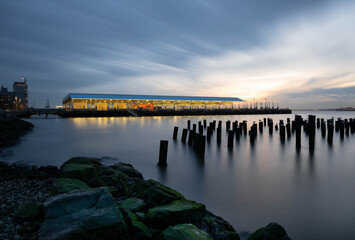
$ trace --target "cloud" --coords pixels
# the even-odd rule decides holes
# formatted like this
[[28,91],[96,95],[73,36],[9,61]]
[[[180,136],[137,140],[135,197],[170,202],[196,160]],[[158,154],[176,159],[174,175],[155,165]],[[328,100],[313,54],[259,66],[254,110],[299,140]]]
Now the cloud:
[[[33,1],[19,4],[15,1],[0,1],[0,58],[1,84],[9,85],[24,74],[29,80],[30,92],[44,103],[46,98],[51,97],[58,104],[67,92],[88,92],[158,94],[205,95],[237,96],[243,98],[267,98],[282,101],[291,107],[299,105],[291,101],[293,94],[320,89],[348,88],[355,85],[353,72],[355,47],[351,44],[355,41],[351,23],[355,20],[353,15],[354,5],[349,1],[255,1],[167,1],[157,3],[153,1],[136,2],[132,1],[106,1],[99,4],[95,1]],[[317,106],[318,99],[302,103]],[[330,98],[328,104],[336,104],[336,100]]]

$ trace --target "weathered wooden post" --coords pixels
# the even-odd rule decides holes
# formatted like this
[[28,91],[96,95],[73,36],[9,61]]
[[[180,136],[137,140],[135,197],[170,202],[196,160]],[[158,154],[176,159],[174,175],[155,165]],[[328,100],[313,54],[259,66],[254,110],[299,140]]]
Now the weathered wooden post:
[[263,123],[265,127],[266,125],[266,118],[263,118]]
[[198,155],[202,158],[206,157],[205,156],[205,152],[206,140],[206,136],[202,135],[200,135],[199,139],[200,137],[199,145],[200,143],[199,149],[199,153]]
[[291,137],[291,128],[290,121],[288,121],[286,125],[287,138],[290,139]]
[[321,120],[321,126],[322,138],[325,138],[326,134],[326,125],[323,118]]
[[332,121],[330,120],[328,120],[328,136],[327,140],[329,145],[332,145],[333,140],[334,126]]
[[193,124],[193,132],[197,133],[196,132],[196,124]]
[[317,127],[319,130],[320,126],[320,120],[321,119],[317,118]]
[[301,116],[300,115],[296,115],[295,118],[295,123],[296,139],[296,149],[300,149],[301,147],[301,127],[303,120]]
[[280,137],[282,144],[285,140],[285,126],[283,120],[280,120],[279,124],[280,126]]
[[221,129],[220,125],[217,129],[217,144],[220,144],[221,142]]
[[167,159],[168,145],[168,141],[166,140],[161,140],[160,143],[159,160],[158,165],[161,166],[166,166],[167,164]]
[[241,127],[237,126],[235,133],[236,137],[236,142],[239,142],[240,138],[241,131]]
[[229,149],[233,148],[233,138],[234,132],[230,130],[228,132],[228,147]]
[[339,121],[338,119],[339,123],[337,124],[339,125],[338,128],[340,131],[340,139],[343,140],[344,138],[344,124],[342,120]]
[[349,136],[350,128],[350,124],[347,120],[346,118],[344,125],[345,125],[345,128],[346,132],[345,130],[346,136]]
[[227,131],[230,130],[231,122],[232,121],[228,120],[226,122],[226,129]]
[[213,127],[209,126],[207,128],[207,141],[209,142],[211,138],[212,132],[212,128]]
[[189,119],[187,122],[187,129],[190,130],[191,121]]
[[294,134],[295,130],[295,125],[296,127],[295,120],[294,120],[290,123],[292,123],[291,128],[292,134]]
[[203,125],[206,130],[207,127],[207,122],[205,118],[203,121]]
[[188,129],[184,128],[182,134],[181,142],[182,140],[182,142],[186,142],[187,135],[188,131]]
[[173,135],[173,139],[176,140],[177,138],[178,131],[178,127],[176,126],[175,125]]
[[195,135],[195,131],[194,130],[190,130],[189,133],[188,143],[190,146],[194,143],[193,142]]
[[275,131],[278,131],[278,124],[276,122],[275,127]]
[[232,131],[235,132],[236,131],[237,123],[234,121],[232,124]]
[[218,124],[218,128],[222,129],[222,121],[219,121]]
[[243,127],[244,135],[247,135],[247,121],[245,120],[243,120]]
[[308,125],[309,141],[309,148],[310,152],[312,152],[314,151],[315,141],[315,134],[316,120],[316,116],[312,115],[309,115],[308,118],[309,118]]
[[216,128],[216,120],[213,120],[213,130],[217,129]]
[[263,131],[263,122],[261,121],[259,121],[259,131],[262,135]]
[[273,120],[271,118],[268,123],[269,129],[269,134],[272,135],[273,133],[273,128],[274,128],[273,124]]
[[199,134],[203,134],[203,125],[200,125],[199,128]]

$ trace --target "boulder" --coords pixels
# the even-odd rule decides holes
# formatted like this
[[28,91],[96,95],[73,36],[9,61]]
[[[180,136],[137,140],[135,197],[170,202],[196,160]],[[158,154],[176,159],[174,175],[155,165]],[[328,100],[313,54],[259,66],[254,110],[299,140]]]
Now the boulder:
[[131,164],[123,163],[124,162],[120,162],[112,166],[112,168],[125,174],[129,177],[131,178],[135,178],[137,180],[143,180],[143,178],[142,174],[135,169]]
[[81,189],[90,189],[90,187],[85,183],[77,179],[67,178],[58,178],[54,180],[53,184],[54,190],[54,194],[56,195],[69,192],[74,190]]
[[216,240],[238,240],[240,239],[239,235],[235,230],[232,225],[222,218],[211,213],[211,212],[207,211],[207,215],[200,221],[196,224],[197,227],[202,230],[206,232]]
[[142,199],[134,198],[128,198],[130,199],[123,200],[118,202],[117,204],[120,209],[125,209],[129,210],[133,212],[135,212],[139,211],[143,209],[145,205],[144,201]]
[[72,163],[74,164],[66,164],[62,165],[60,172],[60,177],[65,178],[71,178],[80,180],[86,182],[84,183],[88,183],[97,177],[96,171],[95,167],[94,167],[90,165],[80,164],[76,164]]
[[150,229],[142,222],[138,219],[138,218],[134,213],[127,209],[123,209],[122,212],[123,213],[127,224],[129,229],[131,239],[147,240],[152,239],[152,233]]
[[101,166],[97,169],[98,179],[103,182],[104,182],[106,186],[115,187],[117,190],[119,195],[126,195],[128,191],[128,179],[127,175],[112,168],[107,166]]
[[159,240],[199,240],[197,239],[211,240],[213,239],[209,234],[199,229],[195,226],[191,224],[177,224],[179,225],[169,227],[162,232],[159,237]]
[[129,194],[133,197],[139,198],[144,200],[148,207],[153,207],[163,205],[171,202],[175,200],[183,200],[186,198],[185,197],[176,191],[168,187],[163,185],[156,181],[149,179],[151,180],[144,181],[140,181],[133,185]]
[[75,190],[68,193],[61,194],[48,199],[44,204],[45,212],[44,221],[39,231],[39,239],[53,240],[66,239],[128,239],[128,230],[122,214],[116,205],[112,196],[105,187],[85,190]]
[[251,235],[249,236],[248,240],[290,240],[284,228],[278,224],[276,223],[271,223],[264,227],[259,229]]
[[22,202],[18,208],[15,213],[15,218],[16,220],[21,222],[28,221],[38,220],[43,218],[43,203],[37,202],[29,202],[25,201],[27,202]]
[[204,204],[198,203],[193,201],[185,200],[177,200],[163,206],[159,206],[149,209],[145,217],[148,224],[161,229],[181,223],[194,223],[199,221],[206,216],[206,209]]

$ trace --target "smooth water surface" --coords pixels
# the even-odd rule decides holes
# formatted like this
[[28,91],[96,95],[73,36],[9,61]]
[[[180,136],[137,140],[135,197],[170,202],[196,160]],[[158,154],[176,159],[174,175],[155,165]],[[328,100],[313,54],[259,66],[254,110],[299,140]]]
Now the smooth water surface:
[[[248,120],[248,129],[253,122],[266,117],[273,118],[275,124],[281,119],[294,118],[294,113],[301,114],[305,119],[309,113],[324,118],[338,117],[349,118],[355,117],[355,112],[314,112],[295,112],[289,115],[268,115],[212,116],[123,118],[29,119],[35,126],[34,131],[26,136],[19,145],[6,149],[1,153],[0,160],[11,162],[23,161],[28,164],[59,166],[70,157],[81,156],[104,157],[107,164],[119,161],[129,162],[143,174],[146,179],[152,178],[180,191],[189,199],[204,203],[212,212],[225,218],[239,231],[252,232],[270,222],[277,222],[284,227],[292,239],[353,239],[355,232],[354,224],[355,214],[355,135],[346,136],[342,142],[338,133],[334,133],[333,147],[328,146],[326,139],[322,139],[320,130],[317,130],[314,156],[309,156],[308,139],[302,130],[302,147],[300,152],[296,152],[294,136],[281,145],[278,131],[274,131],[271,137],[265,127],[263,134],[258,134],[255,144],[251,146],[248,137],[243,136],[230,152],[227,147],[227,135],[225,129],[225,120]],[[182,129],[186,127],[188,118],[193,124],[207,118],[207,122],[223,120],[222,141],[220,147],[216,143],[216,131],[212,137],[211,142],[206,145],[205,160],[198,159],[189,145],[180,142]],[[163,139],[169,140],[168,159],[168,166],[165,170],[157,167],[159,143]],[[173,126],[179,126],[178,141],[172,141]]]

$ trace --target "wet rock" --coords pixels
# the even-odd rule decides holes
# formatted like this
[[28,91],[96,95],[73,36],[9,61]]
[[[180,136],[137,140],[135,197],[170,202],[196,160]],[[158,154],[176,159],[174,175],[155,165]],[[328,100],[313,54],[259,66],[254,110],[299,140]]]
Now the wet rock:
[[251,235],[249,236],[248,240],[290,240],[290,239],[287,234],[283,227],[276,223],[271,223],[264,227],[259,229]]
[[132,186],[130,194],[133,197],[139,198],[144,200],[148,207],[151,207],[163,205],[171,202],[175,200],[183,200],[186,198],[185,197],[176,191],[155,181],[150,179],[151,180],[137,182],[137,183]]
[[39,239],[53,240],[56,239],[128,239],[128,233],[126,223],[124,222],[123,215],[117,207],[112,196],[106,188],[100,188],[85,190],[75,190],[69,193],[66,193],[55,196],[47,200],[44,205],[45,209],[45,216],[44,221],[39,231]]
[[215,215],[208,211],[205,217],[195,225],[200,229],[205,231],[211,235],[215,240],[229,240],[240,239],[239,235],[235,230],[232,225],[222,218]]
[[124,216],[129,229],[131,239],[135,239],[146,240],[152,239],[152,233],[150,229],[142,222],[139,219],[134,213],[127,209],[122,209],[122,212]]
[[133,167],[131,164],[123,163],[124,162],[120,162],[112,166],[112,168],[123,173],[127,175],[128,177],[133,178],[137,181],[138,180],[143,180],[143,178],[142,174],[135,169]]
[[207,233],[199,229],[195,226],[191,224],[177,224],[179,225],[169,227],[162,232],[159,237],[159,240],[198,240],[196,239],[212,240],[212,237]]
[[21,203],[17,210],[15,214],[15,219],[18,221],[27,221],[41,219],[43,218],[43,203],[37,202],[24,202],[22,203]]
[[130,211],[135,212],[139,211],[143,209],[145,205],[144,201],[142,199],[134,198],[128,198],[130,199],[123,200],[118,202],[117,204],[119,208],[130,210]]
[[65,178],[71,178],[80,180],[86,183],[88,183],[92,180],[97,178],[97,174],[96,169],[97,167],[101,166],[101,164],[98,159],[92,158],[80,157],[76,157],[70,159],[64,163],[61,167],[60,172],[60,177]]
[[166,227],[175,225],[181,223],[195,223],[199,221],[206,216],[206,209],[204,204],[198,203],[193,201],[185,200],[177,200],[165,205],[152,208],[148,210],[146,216],[145,216],[147,224],[162,229]]
[[55,179],[53,183],[54,193],[56,195],[69,192],[74,190],[81,189],[90,189],[90,187],[85,183],[84,182],[77,179],[67,178],[57,178],[59,179]]

